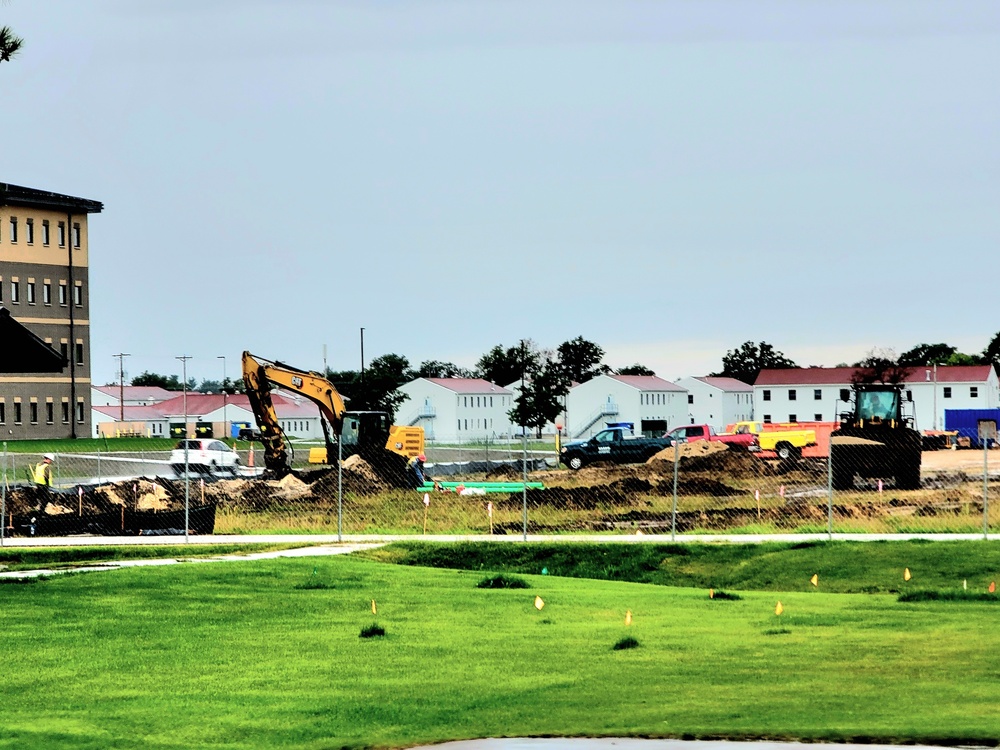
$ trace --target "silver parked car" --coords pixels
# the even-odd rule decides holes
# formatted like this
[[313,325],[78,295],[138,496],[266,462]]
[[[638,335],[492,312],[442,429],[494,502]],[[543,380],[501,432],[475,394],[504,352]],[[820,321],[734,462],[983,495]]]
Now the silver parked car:
[[232,448],[221,441],[212,439],[189,439],[180,441],[173,450],[169,460],[174,473],[179,476],[183,476],[185,469],[185,446],[187,450],[187,464],[190,472],[213,474],[224,472],[236,476],[240,462],[238,453]]

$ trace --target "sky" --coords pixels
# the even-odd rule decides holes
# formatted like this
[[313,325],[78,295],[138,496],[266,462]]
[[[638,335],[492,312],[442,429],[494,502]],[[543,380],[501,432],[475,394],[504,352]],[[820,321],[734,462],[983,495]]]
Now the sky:
[[601,345],[612,368],[641,362],[667,379],[719,370],[724,353],[748,340],[767,341],[802,366],[856,361],[875,347],[904,351],[921,342],[947,342],[966,352],[980,352],[1000,327],[997,298],[1000,242],[1000,4],[994,0],[420,0],[374,2],[317,0],[10,0],[0,4],[0,21],[26,40],[20,56],[0,66],[0,181],[100,200],[105,211],[89,218],[93,382],[115,382],[122,351],[128,377],[146,371],[181,374],[181,355],[197,380],[237,376],[241,351],[316,369],[358,369],[362,327],[365,360],[388,353],[471,366],[488,349],[528,338],[549,349],[580,335]]

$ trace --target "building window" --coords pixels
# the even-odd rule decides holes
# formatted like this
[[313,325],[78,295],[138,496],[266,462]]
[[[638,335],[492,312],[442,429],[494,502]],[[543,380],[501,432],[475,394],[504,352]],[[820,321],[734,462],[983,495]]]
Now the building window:
[[81,245],[81,238],[80,223],[74,223],[72,228],[73,236],[73,247],[78,249]]
[[6,405],[4,401],[0,401],[0,424],[6,424],[6,411],[5,407]]
[[911,403],[913,399],[912,390],[906,390],[905,394],[906,396],[906,400]]
[[0,303],[4,302],[3,301],[3,278],[4,277],[0,276]]
[[795,414],[789,414],[789,422],[793,423],[797,422],[797,415]]
[[840,389],[840,400],[846,402],[850,402],[850,389]]
[[42,242],[44,246],[48,246],[50,242],[50,225],[48,220],[42,220]]
[[763,418],[764,423],[771,423],[771,415],[769,414],[765,414],[764,413]]
[[68,298],[68,291],[66,282],[60,280],[59,287],[59,304],[66,307]]
[[54,420],[54,405],[52,401],[46,401],[46,424],[53,424]]
[[77,402],[76,407],[76,419],[78,423],[84,423],[84,403],[82,400]]
[[943,397],[949,400],[952,396],[952,388],[947,386],[943,387]]
[[18,229],[17,218],[11,215],[10,220],[10,239],[11,243],[17,243],[18,239]]
[[814,400],[822,400],[822,390],[820,389],[814,389]]
[[20,302],[19,285],[19,280],[15,279],[12,279],[11,284],[11,294],[10,296],[12,304],[17,304]]
[[33,401],[29,403],[29,418],[31,424],[38,424],[38,403]]
[[694,404],[694,395],[692,394],[688,394],[687,399],[689,405]]
[[822,421],[822,414],[816,413],[818,414],[814,414],[814,421],[818,422]]
[[766,389],[762,391],[762,400],[765,401],[770,401],[771,399],[771,391],[768,389]]
[[20,401],[14,401],[14,420],[15,424],[21,424],[22,420],[22,405]]
[[60,221],[58,224],[58,243],[59,247],[65,247],[66,243],[66,227],[64,222]]
[[36,283],[32,280],[30,278],[26,286],[27,296],[27,302],[30,306],[36,304]]
[[82,284],[77,284],[74,288],[74,304],[77,308],[82,306]]
[[63,423],[66,424],[69,422],[69,405],[68,401],[63,401],[61,404],[61,418]]
[[51,283],[47,281],[43,283],[43,302],[46,306],[50,306],[52,304]]
[[64,361],[68,361],[68,341],[64,340],[60,342],[60,352],[62,357]]
[[27,244],[33,244],[34,240],[34,228],[33,219],[27,218],[25,224],[25,239]]
[[790,389],[788,392],[788,400],[791,401],[795,401],[797,398],[797,393],[796,389]]
[[84,365],[83,350],[83,343],[78,341],[75,346],[75,354],[76,364],[80,365]]
[[978,396],[978,387],[974,386],[970,386],[970,392],[969,394],[971,398],[977,398]]

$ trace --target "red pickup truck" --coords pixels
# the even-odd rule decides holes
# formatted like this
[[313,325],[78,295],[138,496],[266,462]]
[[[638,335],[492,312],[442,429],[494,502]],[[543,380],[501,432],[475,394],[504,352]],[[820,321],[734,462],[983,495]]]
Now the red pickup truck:
[[705,424],[700,425],[688,425],[675,428],[666,435],[678,442],[692,442],[700,440],[705,440],[724,443],[731,446],[748,449],[757,442],[756,436],[750,432],[730,434],[717,434],[712,426]]

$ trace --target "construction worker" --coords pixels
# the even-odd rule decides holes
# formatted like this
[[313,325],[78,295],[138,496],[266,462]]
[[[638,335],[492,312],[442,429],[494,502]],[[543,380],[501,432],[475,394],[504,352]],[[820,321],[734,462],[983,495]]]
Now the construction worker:
[[50,488],[52,485],[52,470],[51,465],[54,460],[55,456],[49,452],[43,455],[43,460],[34,467],[32,480],[36,486]]
[[425,475],[424,464],[426,457],[423,453],[411,458],[407,463],[407,478],[409,483],[412,488],[417,489],[421,488],[425,482]]

